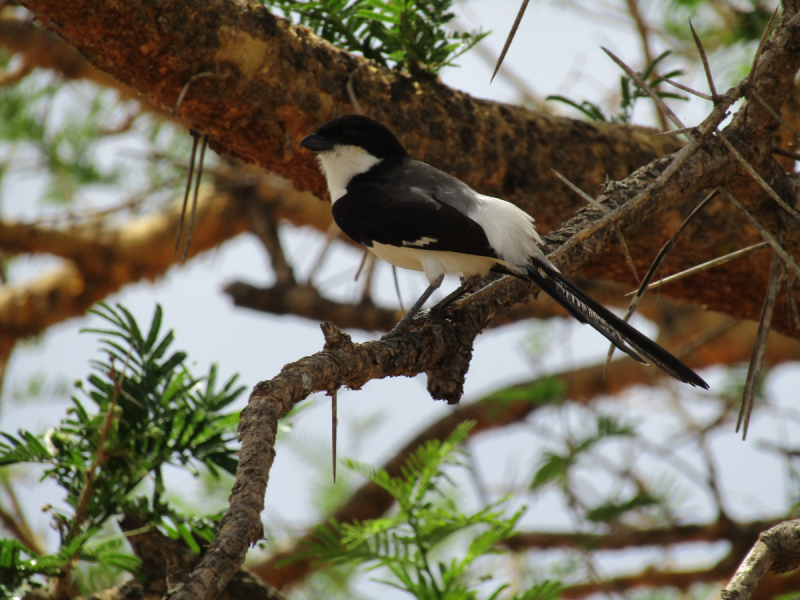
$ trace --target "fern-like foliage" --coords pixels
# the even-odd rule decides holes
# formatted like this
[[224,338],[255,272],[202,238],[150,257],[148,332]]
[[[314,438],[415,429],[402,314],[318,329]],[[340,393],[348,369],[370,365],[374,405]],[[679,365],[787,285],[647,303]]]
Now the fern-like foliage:
[[488,34],[477,31],[463,32],[447,31],[444,27],[456,17],[451,11],[452,0],[262,0],[265,4],[280,9],[285,15],[294,15],[302,25],[308,26],[317,35],[349,51],[359,53],[383,65],[408,68],[414,75],[424,72],[435,73],[445,66],[452,66],[455,59],[470,49]]
[[[211,540],[219,519],[189,519],[170,508],[162,499],[165,488],[162,468],[171,464],[199,474],[200,466],[217,475],[220,470],[234,474],[238,463],[235,446],[238,414],[223,412],[245,389],[236,385],[236,375],[220,386],[215,364],[205,377],[194,377],[185,365],[186,352],[170,350],[175,337],[172,331],[162,332],[163,311],[158,305],[147,331],[142,331],[131,313],[123,307],[102,305],[92,312],[108,323],[108,328],[83,330],[99,335],[104,359],[91,361],[93,370],[85,383],[79,382],[66,418],[56,427],[39,436],[21,429],[15,436],[4,432],[0,444],[0,467],[24,463],[45,464],[44,477],[52,479],[65,491],[69,511],[49,508],[62,543],[54,555],[38,556],[11,541],[2,541],[0,560],[12,575],[0,582],[9,589],[25,580],[31,584],[33,575],[53,576],[75,559],[99,563],[133,572],[139,560],[128,553],[118,535],[104,540],[97,536],[110,519],[129,511],[145,515],[148,521],[174,537],[182,537],[194,549],[200,551],[196,540]],[[144,479],[152,480],[152,494],[137,500],[130,496]]]
[[[420,447],[406,462],[399,477],[392,477],[385,471],[360,462],[345,460],[347,467],[372,481],[387,491],[397,502],[398,512],[382,518],[350,524],[332,520],[325,526],[318,526],[315,531],[315,541],[308,544],[305,551],[291,559],[313,558],[318,561],[335,564],[369,564],[371,569],[384,568],[394,577],[379,580],[388,585],[402,590],[421,600],[477,600],[480,580],[474,574],[475,563],[482,557],[501,552],[497,545],[512,536],[524,509],[507,516],[500,506],[505,500],[473,513],[465,514],[454,499],[443,492],[444,483],[454,484],[446,472],[449,468],[461,465],[460,447],[474,423],[462,423],[444,443],[434,439]],[[561,586],[555,582],[544,582],[515,598],[548,600],[558,596]],[[462,531],[472,535],[466,547],[456,552],[457,556],[446,560],[435,560],[438,553]],[[494,599],[508,584],[500,584],[487,598]]]

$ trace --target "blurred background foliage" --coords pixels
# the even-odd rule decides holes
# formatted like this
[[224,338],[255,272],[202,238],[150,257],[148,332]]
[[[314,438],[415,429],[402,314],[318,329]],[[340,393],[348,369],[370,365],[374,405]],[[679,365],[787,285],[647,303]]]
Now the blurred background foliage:
[[[542,374],[524,385],[507,385],[475,401],[500,409],[521,400],[533,407],[521,430],[501,442],[506,447],[487,459],[495,470],[521,440],[536,438],[535,453],[513,463],[501,486],[487,486],[477,465],[482,460],[464,425],[446,439],[410,453],[403,477],[393,478],[376,466],[350,460],[335,486],[330,482],[328,441],[294,437],[293,422],[324,399],[312,398],[282,423],[281,447],[306,463],[313,492],[308,523],[323,523],[294,559],[316,557],[324,562],[289,593],[292,598],[367,598],[364,583],[370,577],[382,582],[381,597],[454,598],[513,598],[531,600],[608,593],[615,581],[636,598],[710,597],[757,520],[770,523],[797,516],[800,499],[800,463],[791,441],[800,430],[800,415],[761,384],[758,415],[784,434],[763,448],[782,465],[781,511],[755,509],[749,516],[731,514],[718,471],[732,428],[746,374],[738,365],[716,375],[713,395],[667,386],[579,403],[566,396],[560,375]],[[198,376],[186,352],[170,350],[175,339],[159,306],[149,316],[106,305],[97,308],[99,350],[90,375],[71,386],[55,373],[43,372],[9,388],[7,372],[1,410],[12,413],[17,405],[69,397],[70,405],[59,424],[45,431],[7,430],[0,445],[0,595],[13,596],[47,585],[68,594],[91,594],[143,573],[126,540],[142,529],[121,529],[117,520],[132,517],[196,553],[213,537],[235,473],[237,403],[244,389],[233,376],[221,384],[215,367]],[[27,64],[23,56],[5,49],[0,58],[0,217],[67,226],[89,223],[100,231],[140,215],[169,210],[182,194],[191,139],[182,123],[117,90]],[[581,18],[601,20],[610,31],[636,31],[641,51],[637,66],[668,101],[682,103],[686,97],[662,80],[703,71],[687,22],[692,20],[709,54],[720,90],[742,78],[777,3],[751,0],[573,0],[561,4]],[[395,0],[274,0],[265,4],[347,50],[419,76],[434,77],[481,47],[487,32],[458,29],[470,2]],[[538,108],[574,117],[663,127],[645,95],[624,75],[590,99],[557,93],[535,103]],[[326,519],[368,479],[392,493],[397,505],[385,518],[346,525]],[[249,561],[257,567],[273,553],[293,546],[304,528],[267,521],[265,542]],[[55,480],[60,493],[38,518],[19,492],[37,478]],[[703,538],[702,550],[673,550],[687,524],[728,529],[725,535]],[[553,348],[553,327],[531,324],[525,344],[532,360]],[[3,284],[15,284],[37,272],[22,257],[3,253]],[[697,572],[690,584],[637,585],[654,563],[667,573]],[[571,530],[538,531],[524,518],[532,511],[556,510]],[[347,423],[353,456],[386,415]],[[168,465],[186,470],[199,480],[200,492],[186,493],[163,475]],[[204,168],[213,186],[221,169],[242,168],[209,152]],[[633,559],[640,544],[616,541],[641,530],[652,534],[651,553]],[[30,16],[12,2],[3,2],[0,17],[25,23]],[[519,102],[530,102],[530,90],[519,87]],[[617,547],[629,548],[621,559],[608,556]],[[35,197],[15,198],[20,189],[36,191]],[[297,234],[281,223],[284,240]],[[32,178],[37,186],[19,187]]]

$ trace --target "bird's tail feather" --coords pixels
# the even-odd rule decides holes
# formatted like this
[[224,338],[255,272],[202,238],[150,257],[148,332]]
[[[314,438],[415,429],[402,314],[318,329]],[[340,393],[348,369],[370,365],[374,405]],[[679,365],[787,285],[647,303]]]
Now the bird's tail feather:
[[588,323],[619,349],[641,363],[651,362],[676,379],[694,386],[708,389],[708,384],[691,369],[678,359],[607,309],[574,285],[555,269],[534,259],[534,263],[527,266],[525,275],[527,279],[539,286],[575,318],[582,323]]

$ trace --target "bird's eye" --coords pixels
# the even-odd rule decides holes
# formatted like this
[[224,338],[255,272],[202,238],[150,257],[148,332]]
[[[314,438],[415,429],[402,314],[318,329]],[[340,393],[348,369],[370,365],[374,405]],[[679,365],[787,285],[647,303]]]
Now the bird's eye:
[[343,135],[345,140],[348,141],[354,141],[357,136],[357,132],[353,129],[346,129]]

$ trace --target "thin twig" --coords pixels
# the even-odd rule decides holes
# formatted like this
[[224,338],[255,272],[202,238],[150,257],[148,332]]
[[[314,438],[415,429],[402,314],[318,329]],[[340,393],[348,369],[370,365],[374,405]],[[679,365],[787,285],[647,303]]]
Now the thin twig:
[[731,317],[727,317],[721,322],[706,329],[694,334],[689,339],[684,339],[678,347],[673,350],[673,355],[679,358],[685,356],[708,343],[716,339],[737,325],[740,321]]
[[701,41],[690,19],[689,24],[694,40],[699,52],[711,93],[712,100],[716,103],[718,101],[719,97],[715,87],[707,56]]
[[189,131],[193,139],[192,149],[190,155],[189,168],[187,176],[180,218],[179,218],[174,251],[177,252],[179,247],[183,229],[188,202],[192,184],[198,143],[201,134],[193,129]]
[[637,0],[626,0],[627,9],[636,26],[642,44],[642,48],[646,64],[648,65],[653,62],[653,58],[649,40],[649,35],[650,29],[644,19],[639,8]]
[[679,128],[685,128],[685,126],[679,118],[675,114],[642,78],[642,77],[620,59],[606,47],[601,47],[604,52],[637,83],[642,90],[653,100],[658,108]]
[[736,433],[742,428],[742,440],[746,439],[751,415],[754,405],[756,392],[763,368],[768,336],[778,292],[783,275],[782,262],[778,254],[774,253],[767,291],[755,340],[753,352],[749,366],[742,399],[742,403],[736,427]]
[[[514,72],[507,64],[502,73],[498,71],[498,75],[514,88],[517,96],[519,100],[517,104],[526,106],[530,105],[544,112],[551,112],[546,103],[523,77]],[[479,58],[492,69],[497,63],[497,54],[493,52],[481,41],[472,48],[471,53]],[[451,26],[458,31],[463,31],[465,28],[460,26],[457,21],[452,21]]]
[[718,512],[718,519],[725,519],[727,516],[723,500],[723,496],[719,484],[719,476],[715,465],[714,458],[709,447],[707,432],[699,432],[698,446],[704,459],[707,476],[707,485],[714,499]]
[[795,330],[800,330],[800,313],[798,312],[798,308],[794,298],[794,286],[796,278],[793,273],[788,273],[787,275],[786,298],[789,305],[789,310],[792,317],[793,323]]
[[363,251],[362,259],[354,277],[354,281],[357,281],[368,259],[370,253],[367,249]]
[[800,267],[794,259],[782,246],[778,241],[726,188],[721,189],[728,199],[747,219],[759,232],[762,237],[779,255],[787,266],[793,271],[796,276],[800,277]]
[[593,207],[606,214],[610,212],[609,208],[601,204],[569,180],[555,169],[551,168],[551,171],[555,174],[558,179]]
[[365,255],[367,260],[366,269],[366,275],[359,304],[372,303],[371,295],[376,265],[376,257],[373,253],[368,251]]
[[11,512],[6,511],[4,508],[0,507],[0,524],[28,549],[37,554],[43,554],[44,552],[39,542],[31,530],[22,511],[15,493],[7,478],[3,477],[2,482],[3,489],[8,497],[11,504]]
[[[671,79],[664,77],[660,78],[665,82],[677,88],[690,94],[705,100],[712,101],[715,99],[711,95],[701,92]],[[674,130],[669,132],[661,132],[664,133],[674,133]]]
[[354,71],[350,73],[346,85],[346,90],[350,101],[353,106],[355,113],[359,115],[363,115],[362,109],[354,91],[352,83],[354,76],[363,65],[359,65]]
[[[643,296],[645,290],[654,276],[658,269],[665,260],[676,243],[683,230],[699,211],[717,194],[716,189],[707,195],[692,211],[686,218],[670,240],[664,244],[654,259],[641,282],[622,319],[627,322],[635,311]],[[608,366],[615,350],[614,346],[610,345],[604,369]]]
[[787,150],[778,147],[774,147],[770,150],[773,154],[777,154],[791,158],[796,161],[800,161],[800,154],[798,153]]
[[717,136],[725,146],[734,156],[737,160],[768,195],[785,210],[795,218],[800,219],[800,213],[788,205],[761,176],[755,170],[722,133],[716,131]]
[[[315,277],[321,268],[328,254],[333,243],[339,236],[341,231],[335,221],[332,221],[325,233],[326,237],[326,241],[316,258],[309,271],[306,281],[308,284],[312,284]],[[357,280],[359,276],[361,267],[359,267],[359,271],[356,273],[355,280]]]
[[173,117],[177,116],[180,107],[183,101],[185,96],[189,89],[192,83],[199,79],[219,74],[212,72],[202,72],[191,76],[187,81],[180,93],[177,100],[172,112]]
[[505,43],[490,80],[490,84],[495,77],[501,66],[513,40],[529,2],[529,0],[523,0],[517,15]]
[[752,95],[755,99],[759,101],[766,110],[783,126],[798,138],[800,138],[800,132],[789,123],[765,101],[755,88],[753,88],[748,90],[748,96]]
[[752,67],[746,79],[746,85],[749,89],[751,87],[752,79],[764,50],[766,42],[772,29],[772,26],[777,16],[780,9],[780,5],[778,5],[772,15],[764,31],[760,40],[759,45],[755,54]]
[[615,227],[616,233],[625,257],[627,264],[631,270],[635,281],[638,283],[640,279],[639,275],[625,239],[620,226],[616,222]]
[[[727,263],[769,246],[768,242],[761,242],[708,261],[680,272],[661,279],[648,285],[646,289],[651,290],[665,284],[677,281],[698,273]],[[636,290],[625,294],[629,296],[636,294]]]
[[337,440],[338,418],[338,388],[329,393],[331,400],[332,422],[332,467],[333,481],[335,484],[336,478],[337,454]]
[[[654,61],[650,45],[650,29],[641,13],[637,0],[626,0],[627,10],[633,20],[640,38],[645,61],[645,67],[651,65]],[[662,112],[657,112],[661,130],[666,130],[668,125],[665,117]]]
[[468,471],[471,476],[477,496],[482,507],[488,507],[491,503],[490,495],[485,481],[480,471],[480,466],[475,459],[475,454],[472,447],[473,443],[469,437],[464,443],[465,449],[465,456]]
[[671,135],[688,134],[693,133],[698,127],[683,127],[685,128],[675,129],[667,131],[656,132],[654,135],[657,136],[664,136]]
[[186,261],[195,225],[197,212],[199,189],[203,172],[204,161],[204,157],[209,138],[208,134],[204,134],[201,139],[200,146],[200,151],[198,164],[193,193],[192,209],[184,247],[182,259],[184,263]]
[[402,299],[399,282],[397,268],[395,265],[392,265],[392,270],[395,288],[398,299],[399,306],[402,311],[405,311],[404,305]]
[[296,281],[292,267],[287,259],[281,243],[276,219],[274,213],[273,206],[255,201],[248,212],[248,220],[250,231],[255,234],[267,252],[276,280],[277,285],[294,285]]
[[[610,208],[606,207],[595,200],[557,171],[555,169],[551,169],[556,176],[572,190],[592,206],[606,214],[610,213]],[[628,265],[632,272],[637,283],[640,281],[636,267],[618,222],[613,225]]]

